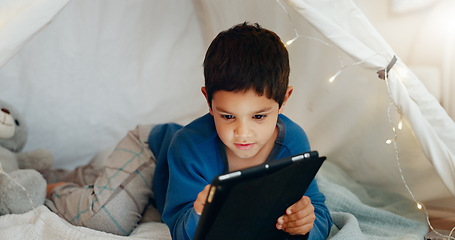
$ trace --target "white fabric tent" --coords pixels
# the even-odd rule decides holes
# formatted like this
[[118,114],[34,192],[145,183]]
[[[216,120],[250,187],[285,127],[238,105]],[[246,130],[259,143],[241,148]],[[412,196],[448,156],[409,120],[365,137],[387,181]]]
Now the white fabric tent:
[[[392,100],[398,110],[409,123],[420,144],[427,158],[431,161],[451,193],[455,195],[455,140],[453,136],[455,132],[455,124],[436,100],[426,89],[416,76],[409,71],[403,63],[399,62],[389,74],[390,92]],[[380,70],[385,68],[394,55],[393,51],[358,10],[352,6],[349,7],[337,8],[337,14],[333,14],[333,10],[327,11],[333,3],[327,2],[328,5],[307,3],[300,1],[292,1],[294,8],[330,40],[356,60],[369,64],[372,69]],[[347,15],[354,15],[357,21],[342,21]],[[336,3],[347,7],[350,1],[343,2]]]
[[[276,32],[285,41],[293,39],[297,31],[299,37],[288,48],[291,59],[291,84],[296,88],[285,113],[302,126],[308,134],[312,147],[341,167],[358,182],[378,187],[410,197],[402,181],[403,176],[418,201],[431,201],[455,196],[455,124],[446,112],[400,58],[389,73],[387,82],[379,79],[376,72],[386,67],[396,53],[374,28],[359,8],[350,0],[322,0],[254,1],[232,0],[156,1],[138,0],[134,1],[48,0],[44,1],[22,0],[1,0],[0,5],[0,98],[18,107],[28,121],[30,136],[24,151],[40,148],[50,149],[54,156],[56,168],[73,168],[89,161],[95,154],[116,143],[126,132],[137,124],[173,121],[184,124],[208,111],[199,88],[203,85],[202,62],[206,47],[217,33],[243,21],[256,22]],[[391,122],[397,130],[396,146],[384,142],[395,137]],[[402,115],[405,125],[400,131],[397,126]],[[327,80],[337,73],[337,78],[332,83]],[[391,103],[395,106],[388,110]]]

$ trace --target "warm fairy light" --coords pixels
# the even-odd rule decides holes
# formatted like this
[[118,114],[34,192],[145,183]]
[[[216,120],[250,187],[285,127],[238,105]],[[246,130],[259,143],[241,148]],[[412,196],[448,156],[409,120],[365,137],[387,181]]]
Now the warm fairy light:
[[334,82],[334,81],[336,78],[337,77],[341,74],[342,70],[342,68],[340,68],[336,73],[336,74],[329,79],[330,84],[331,83]]
[[287,41],[285,45],[286,45],[286,47],[292,44],[298,37],[297,35],[296,37],[295,37],[292,39],[288,41]]
[[421,203],[417,203],[417,207],[418,209],[422,209],[422,204]]
[[[403,123],[401,117],[396,127],[394,126],[391,115],[391,110],[393,106],[401,116],[401,112],[397,106],[393,104],[393,100],[389,84],[388,76],[388,72],[393,66],[397,76],[403,78],[409,75],[407,68],[403,68],[399,66],[395,66],[397,59],[395,55],[394,57],[387,67],[384,69],[385,75],[383,79],[385,80],[390,102],[387,115],[393,131],[394,136],[392,139],[388,139],[384,142],[389,145],[393,144],[395,152],[395,156],[402,181],[416,205],[419,210],[423,209],[425,213],[427,218],[427,222],[430,228],[438,235],[451,240],[455,240],[455,237],[452,237],[452,235],[455,231],[455,226],[448,235],[442,234],[436,231],[431,224],[428,213],[425,207],[422,203],[418,202],[408,185],[405,179],[401,166],[397,144],[398,136],[396,129],[401,130],[403,127]],[[369,58],[379,55],[374,53],[373,55],[358,62],[348,65],[344,65],[343,60],[340,55],[335,52],[337,57],[340,62],[340,67],[337,72],[333,76],[329,78],[329,82],[333,83],[338,76],[340,75],[344,68],[361,64],[368,61]],[[292,39],[287,41],[285,45],[286,47],[290,45],[299,38],[299,34],[290,16],[281,0],[276,0],[283,10],[287,16],[291,25],[295,32],[295,37]],[[333,47],[331,44],[321,39],[307,36],[301,36],[304,38],[314,40],[324,44],[329,47]]]
[[292,39],[287,41],[285,45],[286,47],[292,44],[299,36],[297,29],[294,24],[286,8],[283,3],[279,0],[277,0],[277,2],[281,7],[287,16],[290,24],[292,27],[295,33],[295,37]]

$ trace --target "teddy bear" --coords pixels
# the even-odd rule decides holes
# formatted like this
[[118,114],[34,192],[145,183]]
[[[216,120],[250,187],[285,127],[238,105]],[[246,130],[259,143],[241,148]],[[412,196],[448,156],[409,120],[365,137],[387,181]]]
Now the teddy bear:
[[51,168],[53,161],[53,157],[48,149],[38,149],[33,151],[21,152],[27,140],[28,134],[28,128],[21,114],[12,106],[4,101],[0,100],[0,215],[11,214],[18,214],[26,212],[33,209],[38,206],[44,204],[46,192],[47,183],[41,172]]

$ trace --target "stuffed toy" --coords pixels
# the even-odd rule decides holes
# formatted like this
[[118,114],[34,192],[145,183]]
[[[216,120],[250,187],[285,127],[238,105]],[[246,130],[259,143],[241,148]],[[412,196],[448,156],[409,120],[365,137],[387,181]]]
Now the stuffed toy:
[[11,214],[18,214],[26,212],[40,205],[44,204],[47,184],[40,172],[45,170],[51,168],[53,160],[51,153],[47,149],[42,149],[26,152],[21,152],[27,140],[28,134],[28,130],[24,120],[17,110],[12,106],[0,99],[0,215]]

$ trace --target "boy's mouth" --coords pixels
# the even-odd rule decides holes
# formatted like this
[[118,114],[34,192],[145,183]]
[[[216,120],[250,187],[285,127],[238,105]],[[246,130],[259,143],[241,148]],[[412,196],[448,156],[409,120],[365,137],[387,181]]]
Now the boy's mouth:
[[252,148],[254,144],[252,143],[244,144],[238,143],[233,144],[235,145],[237,149],[242,150],[248,150]]

